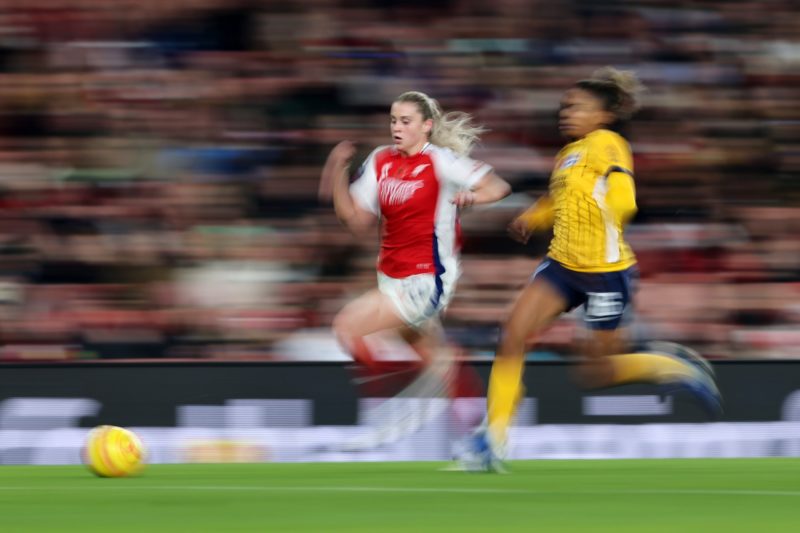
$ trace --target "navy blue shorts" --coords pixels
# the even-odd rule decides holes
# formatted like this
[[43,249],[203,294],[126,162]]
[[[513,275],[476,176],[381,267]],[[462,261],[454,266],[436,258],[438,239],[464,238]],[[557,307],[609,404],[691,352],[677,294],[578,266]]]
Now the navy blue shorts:
[[535,279],[544,279],[558,290],[567,302],[567,312],[584,304],[584,321],[589,328],[607,330],[617,329],[629,313],[635,289],[635,283],[638,278],[638,270],[634,265],[622,271],[599,273],[588,273],[574,271],[549,258],[545,258],[532,275],[531,282]]

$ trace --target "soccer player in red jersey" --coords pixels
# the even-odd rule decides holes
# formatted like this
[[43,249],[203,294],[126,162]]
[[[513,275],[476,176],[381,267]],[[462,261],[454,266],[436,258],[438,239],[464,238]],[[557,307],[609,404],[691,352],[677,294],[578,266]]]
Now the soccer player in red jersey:
[[459,112],[443,113],[437,102],[422,92],[405,92],[392,103],[390,115],[391,145],[378,147],[368,156],[351,185],[348,169],[355,152],[354,144],[342,141],[331,151],[321,175],[320,198],[332,199],[339,221],[358,237],[380,223],[380,251],[377,263],[377,286],[346,305],[333,320],[333,328],[338,341],[360,363],[371,366],[375,362],[364,337],[380,332],[395,332],[419,353],[427,367],[433,367],[438,355],[446,353],[439,317],[451,299],[459,276],[459,209],[498,201],[511,193],[510,186],[485,163],[471,159],[468,155],[483,129],[474,125],[469,114]]

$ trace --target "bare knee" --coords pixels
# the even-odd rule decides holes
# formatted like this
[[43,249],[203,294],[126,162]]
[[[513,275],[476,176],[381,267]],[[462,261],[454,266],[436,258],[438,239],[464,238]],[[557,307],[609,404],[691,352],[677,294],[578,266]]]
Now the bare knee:
[[512,309],[509,317],[502,330],[498,351],[499,355],[519,355],[524,353],[529,336],[537,333],[547,326],[566,309],[567,304],[564,298],[549,283],[535,281],[526,287],[519,296]]
[[352,351],[358,335],[354,327],[354,323],[346,313],[339,312],[334,319],[332,323],[332,330],[340,346],[347,351]]
[[528,332],[523,328],[516,326],[512,323],[508,323],[501,329],[501,335],[499,344],[498,355],[507,356],[512,356],[516,354],[523,353],[526,347],[526,343]]

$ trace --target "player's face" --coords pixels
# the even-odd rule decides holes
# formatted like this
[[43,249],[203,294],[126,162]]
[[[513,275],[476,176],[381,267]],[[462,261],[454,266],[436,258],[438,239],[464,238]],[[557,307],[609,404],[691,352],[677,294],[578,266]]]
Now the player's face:
[[424,119],[417,105],[412,102],[394,102],[391,108],[390,118],[392,139],[396,148],[408,155],[413,155],[420,151],[427,141],[432,125],[432,119]]
[[604,110],[602,101],[590,92],[579,88],[568,89],[561,101],[559,116],[559,129],[561,134],[570,139],[579,139],[595,130],[606,127],[613,122],[613,114]]

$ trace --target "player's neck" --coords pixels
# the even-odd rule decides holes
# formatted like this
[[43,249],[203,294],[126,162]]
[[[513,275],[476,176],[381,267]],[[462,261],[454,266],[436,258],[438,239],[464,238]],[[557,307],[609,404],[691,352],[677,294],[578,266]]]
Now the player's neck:
[[429,143],[428,141],[424,141],[407,150],[397,150],[401,155],[405,157],[413,157],[417,155],[421,152],[427,147]]

